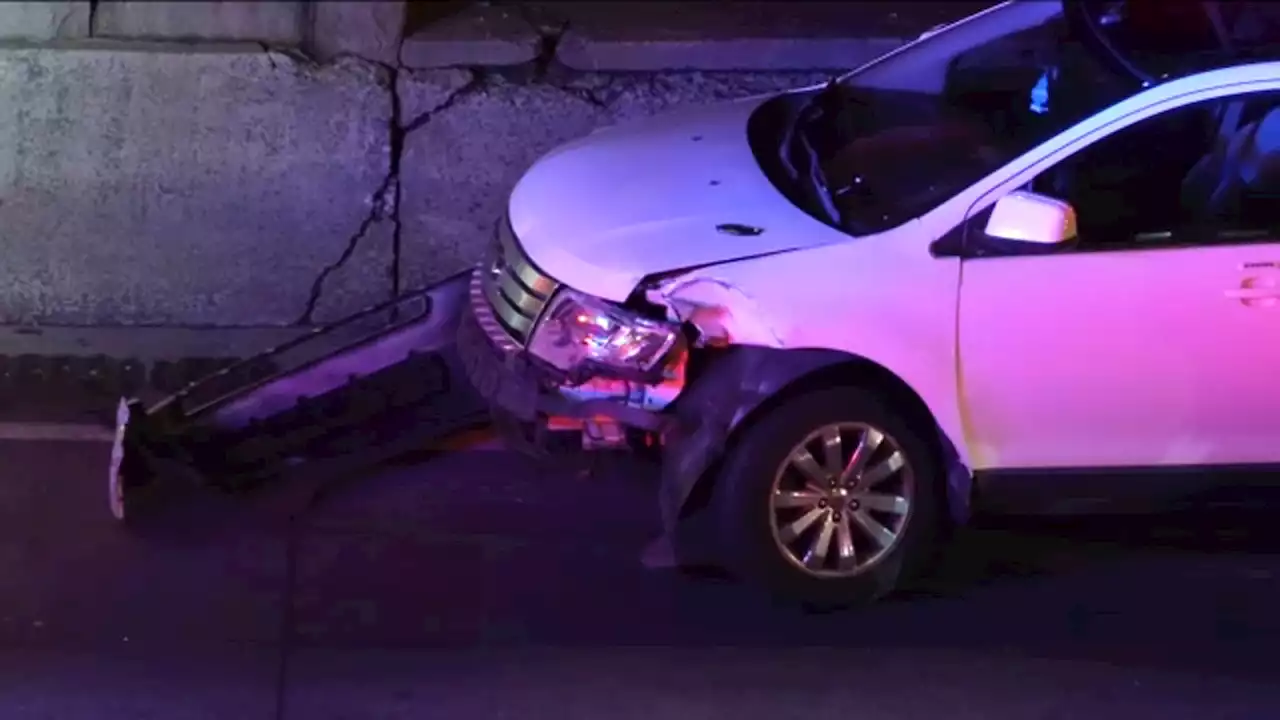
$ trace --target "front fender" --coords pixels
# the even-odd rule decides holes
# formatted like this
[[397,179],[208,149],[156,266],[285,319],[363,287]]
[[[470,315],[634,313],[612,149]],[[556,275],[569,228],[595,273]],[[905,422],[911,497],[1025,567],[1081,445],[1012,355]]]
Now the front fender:
[[727,441],[744,420],[768,399],[793,382],[813,372],[849,361],[849,356],[838,351],[821,349],[789,350],[757,346],[734,346],[716,352],[685,389],[672,408],[673,422],[664,436],[664,445],[660,502],[663,524],[668,532],[673,531],[683,514],[689,497],[695,487],[722,453]]
[[[664,529],[671,538],[690,508],[689,499],[723,453],[729,440],[746,419],[769,399],[806,376],[834,367],[858,362],[859,358],[837,350],[823,349],[786,349],[756,346],[734,346],[715,352],[670,409],[674,419],[664,436],[660,507]],[[933,429],[942,454],[941,461],[945,470],[950,514],[954,523],[962,524],[969,518],[971,477],[950,441],[934,419]]]

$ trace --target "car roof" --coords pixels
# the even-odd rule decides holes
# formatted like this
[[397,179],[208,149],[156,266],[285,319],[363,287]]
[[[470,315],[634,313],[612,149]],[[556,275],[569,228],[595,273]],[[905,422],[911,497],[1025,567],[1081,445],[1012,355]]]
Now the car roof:
[[1280,59],[1271,61],[1241,61],[1225,66],[1191,72],[1177,77],[1171,77],[1157,86],[1169,88],[1176,95],[1186,91],[1251,84],[1280,81]]

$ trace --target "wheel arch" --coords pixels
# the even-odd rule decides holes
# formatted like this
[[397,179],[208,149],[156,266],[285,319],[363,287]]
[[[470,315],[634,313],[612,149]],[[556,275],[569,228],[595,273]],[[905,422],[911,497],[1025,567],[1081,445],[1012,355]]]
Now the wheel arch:
[[691,515],[706,507],[710,500],[724,458],[746,431],[772,410],[791,398],[826,387],[853,386],[868,389],[883,397],[892,407],[901,408],[907,420],[928,444],[944,477],[949,520],[954,524],[962,524],[968,519],[971,499],[972,477],[968,468],[964,466],[956,447],[920,394],[896,373],[868,358],[843,351],[826,349],[782,349],[753,347],[739,349],[738,362],[725,362],[729,367],[718,367],[719,363],[713,360],[704,371],[704,377],[714,377],[717,381],[701,388],[696,379],[691,389],[706,396],[716,396],[718,387],[732,383],[740,387],[751,386],[761,392],[739,397],[737,402],[721,403],[722,412],[732,412],[714,457],[708,457],[701,472],[692,479],[680,512],[682,516]]

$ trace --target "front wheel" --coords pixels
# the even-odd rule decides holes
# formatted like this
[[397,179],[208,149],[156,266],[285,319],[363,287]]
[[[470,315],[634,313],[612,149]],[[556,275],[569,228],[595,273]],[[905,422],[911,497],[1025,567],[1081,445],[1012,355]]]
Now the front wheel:
[[729,453],[713,494],[726,561],[735,572],[777,594],[799,601],[823,605],[867,603],[885,596],[923,568],[936,544],[943,501],[941,475],[934,453],[911,424],[864,389],[840,387],[789,398],[742,433]]

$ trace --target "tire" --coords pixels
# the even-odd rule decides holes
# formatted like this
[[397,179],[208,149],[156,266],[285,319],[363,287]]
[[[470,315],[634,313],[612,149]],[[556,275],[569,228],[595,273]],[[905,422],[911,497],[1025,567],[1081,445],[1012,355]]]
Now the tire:
[[[788,398],[742,432],[731,445],[711,497],[724,561],[735,574],[784,599],[824,608],[871,603],[895,591],[926,568],[939,542],[945,491],[940,465],[928,442],[901,414],[893,412],[873,393],[856,387],[837,387]],[[859,440],[870,429],[878,432],[882,440],[865,464],[865,480],[843,494],[828,486],[820,507],[812,503],[814,484],[790,463],[793,449],[812,439],[810,456],[823,463],[822,430],[840,425],[841,465],[846,464]],[[816,511],[821,515],[789,542],[783,528]],[[818,537],[825,532],[827,553],[813,553],[816,562],[807,569],[803,551],[822,544]],[[872,532],[878,526],[897,531],[891,541],[875,542]],[[784,500],[778,490],[791,493],[785,500],[797,507],[775,510],[775,499]],[[855,573],[838,565],[842,553],[858,566]],[[896,463],[889,458],[895,453],[904,461],[900,468],[876,480]]]

